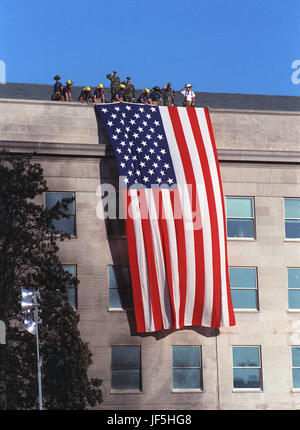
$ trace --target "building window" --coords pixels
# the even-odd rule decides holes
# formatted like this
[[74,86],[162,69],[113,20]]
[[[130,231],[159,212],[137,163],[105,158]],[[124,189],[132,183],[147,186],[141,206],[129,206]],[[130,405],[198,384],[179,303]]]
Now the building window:
[[[65,213],[71,216],[68,218],[62,218],[58,220],[53,220],[52,222],[57,232],[67,233],[71,235],[76,235],[75,220],[75,200],[67,205],[68,207]],[[45,203],[47,209],[51,209],[56,203],[61,201],[65,198],[74,198],[76,193],[70,192],[45,192]]]
[[140,346],[111,346],[111,386],[112,390],[135,390],[141,391],[142,387],[141,382],[141,357]]
[[115,265],[115,266],[108,266],[109,288],[109,309],[113,310],[122,309],[131,309],[133,306],[130,271],[128,266]]
[[297,199],[289,198],[284,200],[285,206],[285,237],[289,239],[290,238],[294,238],[299,239],[300,237],[300,199]]
[[249,198],[227,197],[226,200],[227,231],[227,236],[230,238],[255,238],[254,229],[254,209],[253,198]]
[[261,380],[261,371],[260,346],[234,346],[233,349],[233,387],[239,389],[261,389],[262,385]]
[[300,311],[300,268],[288,268],[287,270],[288,286],[288,308],[291,309],[299,309]]
[[231,295],[234,309],[258,309],[258,300],[257,279],[256,268],[229,267],[229,271],[230,281]]
[[173,346],[172,350],[173,360],[173,390],[202,390],[201,354],[199,346]]
[[300,389],[300,347],[292,347],[292,368],[293,388],[295,389]]
[[[74,309],[78,309],[78,302],[77,287],[71,286],[66,286],[68,297],[68,302]],[[77,278],[77,267],[76,265],[64,264],[62,266],[65,271],[75,278]]]

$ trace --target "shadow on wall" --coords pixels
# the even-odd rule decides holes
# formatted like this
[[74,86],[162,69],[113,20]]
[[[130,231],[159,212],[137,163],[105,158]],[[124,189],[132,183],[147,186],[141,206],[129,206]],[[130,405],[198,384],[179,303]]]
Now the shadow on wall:
[[[101,184],[110,184],[116,189],[116,213],[119,214],[119,179],[118,168],[113,148],[109,141],[106,131],[96,108],[95,109],[97,120],[98,128],[99,144],[105,145],[105,157],[101,159],[99,167],[100,171],[100,178]],[[105,218],[105,223],[108,241],[112,258],[113,265],[117,267],[129,265],[129,261],[126,235],[125,220],[118,217],[114,219]],[[128,300],[128,296],[126,288],[119,288],[119,292],[121,304],[126,313],[131,335],[132,336],[147,337],[151,336],[158,340],[162,339],[174,332],[179,330],[172,329],[153,333],[138,333],[137,331],[133,307],[133,300]],[[183,327],[180,331],[192,330],[202,336],[209,337],[218,336],[220,332],[218,328],[200,327]],[[115,271],[117,285],[121,286],[125,284],[121,269]],[[103,207],[104,211],[107,210],[107,207]],[[102,198],[108,196],[105,193]]]

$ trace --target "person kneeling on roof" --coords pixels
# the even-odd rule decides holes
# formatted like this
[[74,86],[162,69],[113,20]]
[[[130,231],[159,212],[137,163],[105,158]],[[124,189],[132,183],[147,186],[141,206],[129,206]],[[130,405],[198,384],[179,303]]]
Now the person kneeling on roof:
[[93,99],[91,95],[91,88],[89,87],[85,87],[83,91],[81,93],[78,99],[79,102],[93,102]]
[[97,88],[94,92],[94,102],[97,103],[105,103],[105,100],[103,88],[104,87],[103,84],[99,84]]
[[72,89],[73,82],[70,80],[68,80],[65,87],[63,89],[63,100],[66,101],[72,101],[71,89]]

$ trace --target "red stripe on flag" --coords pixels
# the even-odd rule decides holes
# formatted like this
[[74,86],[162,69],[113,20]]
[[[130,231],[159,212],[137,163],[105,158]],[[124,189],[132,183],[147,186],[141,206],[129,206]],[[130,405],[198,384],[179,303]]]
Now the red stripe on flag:
[[130,270],[132,281],[132,288],[137,328],[137,332],[146,332],[144,313],[143,298],[142,299],[141,285],[139,273],[139,268],[137,252],[135,235],[134,222],[132,218],[132,214],[129,213],[129,209],[131,206],[131,197],[128,190],[123,190],[124,213],[126,214],[126,218],[125,222],[127,238],[128,249],[130,266]]
[[144,190],[138,190],[140,210],[142,217],[141,221],[145,248],[145,252],[147,257],[147,262],[149,282],[151,299],[151,303],[153,315],[154,325],[156,330],[161,330],[164,328],[163,324],[161,304],[160,299],[159,290],[156,267],[155,256],[155,251],[154,251],[152,234],[150,222],[147,210],[148,206]]
[[224,197],[221,178],[220,168],[219,168],[217,152],[211,121],[208,108],[204,108],[205,115],[209,133],[212,146],[215,158],[219,182],[223,213],[224,233],[225,249],[226,267],[227,289],[228,310],[229,314],[229,325],[235,325],[235,317],[232,304],[230,288],[230,284],[228,266],[227,240],[226,227],[225,210]]
[[213,304],[211,326],[214,327],[219,326],[221,317],[221,286],[220,255],[219,233],[218,222],[214,192],[210,169],[198,120],[195,109],[187,109],[187,111],[190,121],[199,156],[203,174],[205,185],[210,218],[212,246],[213,270]]
[[165,213],[162,196],[161,190],[157,189],[153,189],[153,198],[155,203],[158,220],[157,219],[160,235],[162,248],[167,279],[169,292],[171,309],[172,323],[173,328],[176,328],[176,312],[174,303],[173,282],[171,262],[170,247],[170,242]]
[[[187,184],[193,186],[194,193],[189,189],[191,205],[192,211],[199,208],[199,204],[196,189],[196,183],[192,164],[187,146],[187,144],[181,123],[177,108],[175,107],[168,107],[169,113],[173,128],[181,158]],[[194,230],[195,265],[195,297],[199,303],[194,303],[193,324],[201,324],[202,318],[203,307],[199,309],[194,306],[202,303],[200,297],[205,279],[203,235],[202,229]],[[196,215],[200,217],[200,214]]]

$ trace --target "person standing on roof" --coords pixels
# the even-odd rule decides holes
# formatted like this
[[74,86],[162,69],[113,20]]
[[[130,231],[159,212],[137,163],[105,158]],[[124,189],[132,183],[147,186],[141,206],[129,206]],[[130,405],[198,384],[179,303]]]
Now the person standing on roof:
[[191,90],[192,86],[191,84],[187,84],[179,91],[180,95],[181,93],[185,98],[183,105],[185,107],[195,107],[195,93]]
[[125,90],[124,94],[125,102],[134,102],[135,94],[135,89],[132,83],[131,82],[131,78],[129,77],[127,77],[126,80],[127,81],[122,83],[125,85]]
[[99,84],[97,88],[94,92],[94,102],[97,103],[105,103],[105,98],[103,88],[104,88],[103,84]]
[[63,100],[66,101],[72,101],[71,91],[73,83],[71,80],[69,80],[66,82],[66,86],[63,89]]
[[159,86],[155,86],[150,94],[149,99],[150,104],[154,105],[158,105],[158,101],[160,101],[161,105],[163,105],[163,101]]
[[163,88],[162,86],[162,90],[164,105],[167,106],[174,106],[175,95],[175,91],[172,89],[171,84],[172,83],[167,83]]
[[62,100],[63,86],[60,81],[60,79],[61,79],[59,75],[56,75],[54,78],[54,79],[56,82],[54,85],[53,92],[53,96],[52,94],[51,100],[58,101]]
[[105,77],[111,81],[110,89],[111,87],[111,101],[113,101],[115,94],[117,91],[119,87],[120,83],[120,79],[117,75],[117,71],[115,69],[113,72],[113,75],[109,74],[105,75],[107,76]]
[[137,100],[137,103],[146,104],[150,104],[149,100],[149,96],[150,92],[149,88],[145,88],[143,92],[140,95]]
[[119,87],[116,92],[112,101],[112,102],[116,103],[117,102],[123,102],[125,98],[125,86],[124,84],[120,84]]
[[81,93],[78,98],[78,102],[93,102],[93,100],[91,94],[91,88],[89,87],[85,87],[83,91]]

